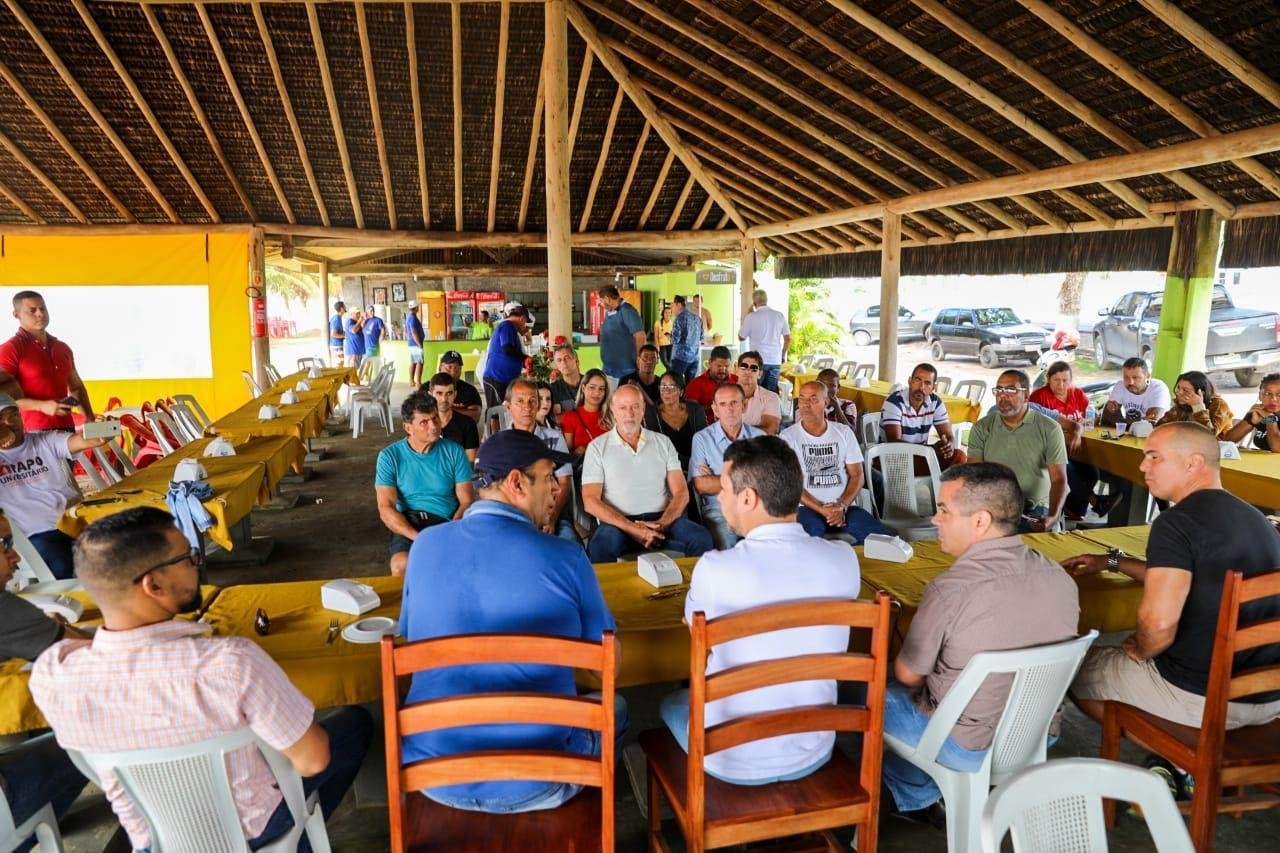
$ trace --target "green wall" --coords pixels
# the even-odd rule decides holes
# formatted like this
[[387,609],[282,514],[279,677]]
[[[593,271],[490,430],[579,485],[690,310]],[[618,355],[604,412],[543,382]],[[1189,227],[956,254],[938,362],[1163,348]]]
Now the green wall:
[[644,300],[644,312],[647,328],[651,329],[658,316],[658,302],[662,299],[670,300],[676,295],[684,295],[690,302],[695,293],[701,292],[705,306],[712,314],[713,333],[721,334],[725,345],[737,345],[737,332],[740,321],[741,310],[737,305],[738,284],[713,284],[697,286],[695,271],[636,277],[636,287],[642,292]]

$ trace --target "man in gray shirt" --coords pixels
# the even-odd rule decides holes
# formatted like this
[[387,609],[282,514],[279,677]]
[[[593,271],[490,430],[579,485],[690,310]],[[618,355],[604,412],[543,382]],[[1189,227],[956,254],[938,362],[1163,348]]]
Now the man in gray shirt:
[[[987,462],[958,465],[944,472],[934,523],[939,528],[939,546],[957,562],[927,585],[893,668],[897,683],[890,683],[886,697],[885,733],[913,746],[919,742],[932,714],[975,653],[1023,648],[1065,641],[1075,637],[1079,613],[1077,585],[1058,565],[1026,546],[1016,534],[1024,499],[1014,472],[1004,465]],[[960,772],[976,770],[985,758],[1008,696],[1011,678],[989,678],[974,696],[938,755],[942,764]],[[905,760],[886,750],[882,776],[901,814],[943,827],[939,789],[929,776]]]

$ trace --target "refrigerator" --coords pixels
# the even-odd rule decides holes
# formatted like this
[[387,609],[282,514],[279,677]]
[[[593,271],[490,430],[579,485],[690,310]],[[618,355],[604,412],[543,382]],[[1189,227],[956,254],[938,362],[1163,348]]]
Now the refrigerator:
[[420,307],[419,316],[424,328],[426,341],[442,341],[448,339],[448,311],[445,291],[418,291],[415,298]]
[[477,315],[475,304],[475,294],[470,291],[451,291],[445,293],[448,321],[448,338],[455,340],[467,340],[470,335],[470,327]]

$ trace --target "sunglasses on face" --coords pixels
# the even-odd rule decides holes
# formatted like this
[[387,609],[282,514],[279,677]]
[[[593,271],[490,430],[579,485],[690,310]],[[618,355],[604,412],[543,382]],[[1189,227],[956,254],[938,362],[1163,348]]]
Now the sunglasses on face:
[[762,369],[759,365],[747,363],[743,363],[738,365],[738,369],[741,370],[753,372],[758,372]]

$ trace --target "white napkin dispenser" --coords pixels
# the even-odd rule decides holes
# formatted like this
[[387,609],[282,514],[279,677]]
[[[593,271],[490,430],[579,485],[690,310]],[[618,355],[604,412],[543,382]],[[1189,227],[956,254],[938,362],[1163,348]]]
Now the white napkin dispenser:
[[207,480],[208,475],[206,470],[199,460],[194,458],[184,458],[176,465],[173,476],[173,482],[195,482]]
[[905,563],[912,559],[914,555],[914,550],[910,543],[896,536],[884,534],[869,534],[864,541],[864,555],[865,559],[890,562]]
[[1128,435],[1140,438],[1146,438],[1153,432],[1154,428],[1153,424],[1146,420],[1140,420],[1128,426]]
[[1220,459],[1237,460],[1241,458],[1239,446],[1233,442],[1227,441],[1219,441]]
[[265,404],[260,407],[258,414],[259,420],[272,420],[280,417],[280,412],[278,408],[269,404]]
[[220,436],[215,438],[206,445],[202,455],[205,457],[230,457],[236,455],[235,447],[229,439]]
[[281,405],[290,405],[298,403],[300,398],[295,390],[290,389],[283,392],[280,399]]
[[315,379],[321,378],[323,375],[321,368],[317,366],[312,366],[309,370],[307,374],[308,378]]
[[637,559],[637,572],[639,577],[651,585],[658,588],[676,585],[683,583],[683,574],[675,562],[668,555],[658,552],[641,554]]
[[381,603],[380,598],[374,589],[368,585],[349,579],[338,579],[325,583],[321,588],[321,604],[324,609],[331,610],[357,616],[378,608]]
[[64,595],[51,595],[38,594],[23,597],[46,614],[60,616],[66,623],[76,623],[81,619],[84,609],[84,604],[77,599]]
[[854,386],[858,388],[866,388],[870,386],[870,380],[865,377],[858,377],[854,379]]
[[294,391],[301,392],[310,391],[311,387],[309,383],[305,380],[301,380],[296,383]]

